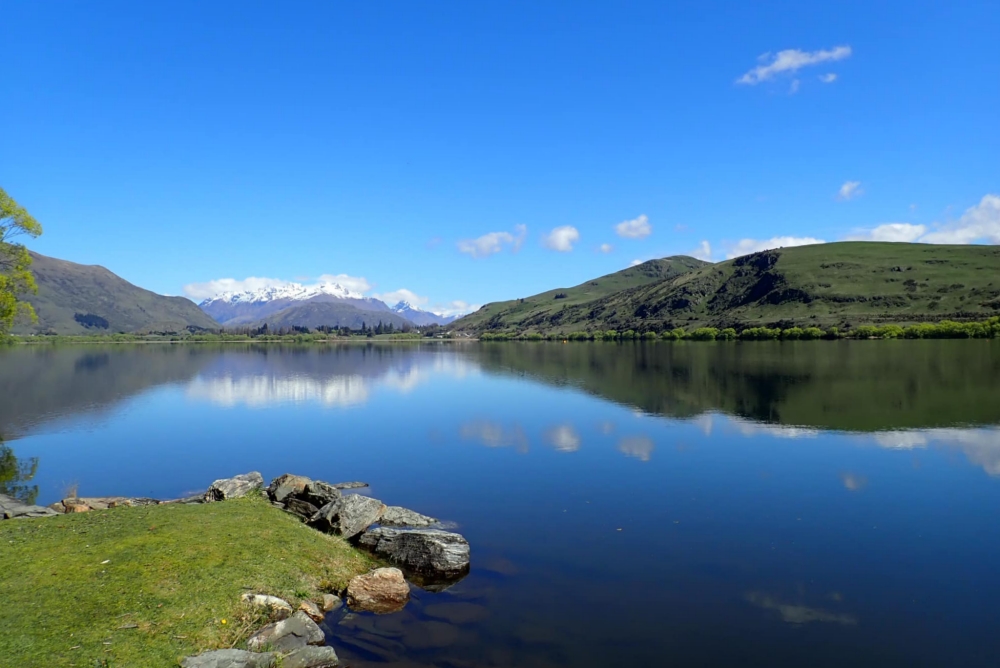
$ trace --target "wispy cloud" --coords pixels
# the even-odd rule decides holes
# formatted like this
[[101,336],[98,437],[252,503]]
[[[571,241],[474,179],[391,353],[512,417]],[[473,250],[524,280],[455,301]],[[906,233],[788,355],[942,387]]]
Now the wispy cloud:
[[472,440],[488,447],[513,447],[520,452],[527,452],[529,448],[529,442],[521,426],[515,423],[511,427],[506,427],[500,423],[486,420],[476,420],[463,424],[460,428],[460,435],[463,440]]
[[580,232],[573,226],[566,225],[555,228],[547,235],[543,238],[543,245],[547,248],[560,252],[569,252],[573,250],[573,245],[580,240]]
[[826,50],[820,50],[809,52],[796,49],[781,50],[777,54],[765,53],[758,58],[759,64],[736,80],[737,84],[755,85],[772,79],[783,74],[793,74],[802,68],[826,62],[838,61],[850,57],[852,50],[850,46],[845,45]]
[[827,243],[823,240],[811,237],[782,236],[764,240],[746,238],[730,244],[726,245],[726,258],[730,259],[756,252],[778,248]]
[[690,252],[691,256],[704,261],[711,261],[712,254],[711,245],[707,240],[703,240],[698,247]]
[[859,231],[851,234],[844,240],[857,240],[891,242],[915,242],[926,234],[927,226],[904,223],[887,223],[868,230]]
[[864,191],[863,191],[860,181],[847,181],[839,188],[838,192],[837,199],[844,201],[854,199],[862,195]]
[[287,285],[292,282],[280,279],[261,277],[248,277],[244,279],[222,278],[200,283],[191,283],[183,286],[183,291],[186,296],[194,300],[202,300],[211,298],[225,292],[239,292]]
[[500,252],[507,246],[512,252],[516,252],[520,249],[527,234],[527,227],[523,225],[516,225],[513,232],[491,232],[474,239],[461,240],[457,244],[458,251],[474,258],[484,258]]
[[453,301],[442,303],[436,303],[424,309],[436,314],[447,317],[464,315],[475,311],[481,308],[482,304],[471,303],[461,300],[453,300]]
[[857,618],[851,615],[834,613],[823,609],[785,603],[765,594],[758,592],[747,592],[746,601],[763,609],[777,612],[784,622],[794,624],[802,624],[814,622],[834,623],[844,625],[857,625]]
[[652,232],[652,227],[646,215],[642,214],[636,218],[631,220],[622,221],[615,226],[615,230],[618,235],[624,238],[639,239],[649,236]]
[[839,76],[835,73],[826,73],[818,77],[821,82],[828,84],[835,82]]
[[655,448],[655,444],[650,438],[643,436],[623,437],[618,443],[617,449],[626,456],[635,458],[641,461],[646,462],[650,461],[652,453]]
[[640,259],[635,259],[630,262],[629,267],[634,267],[643,264],[644,261]]
[[404,301],[415,307],[423,306],[429,302],[428,297],[418,295],[410,290],[403,288],[397,290],[383,293],[376,293],[373,296],[391,306]]
[[612,252],[614,248],[613,244],[604,243],[599,246],[598,250],[602,253],[606,254]]
[[797,93],[800,87],[801,83],[800,79],[794,79],[791,83],[789,87],[789,94],[793,94]]
[[323,274],[317,278],[320,283],[336,283],[344,287],[353,292],[364,294],[371,290],[374,287],[363,277],[355,277],[344,274]]
[[580,449],[581,442],[581,438],[572,425],[566,424],[553,427],[546,431],[544,438],[547,443],[560,452],[574,452]]

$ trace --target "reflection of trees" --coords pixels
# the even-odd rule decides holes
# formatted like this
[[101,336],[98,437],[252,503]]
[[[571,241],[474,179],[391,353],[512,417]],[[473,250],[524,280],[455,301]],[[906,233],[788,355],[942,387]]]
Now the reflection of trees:
[[28,505],[35,505],[38,493],[38,486],[23,484],[30,482],[37,473],[38,463],[38,458],[30,458],[19,461],[9,446],[4,445],[2,437],[0,437],[0,494],[12,497]]

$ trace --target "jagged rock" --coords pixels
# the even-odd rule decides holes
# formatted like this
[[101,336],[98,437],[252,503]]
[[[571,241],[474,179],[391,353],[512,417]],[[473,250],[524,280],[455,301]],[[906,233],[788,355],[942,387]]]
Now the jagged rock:
[[452,576],[468,571],[470,560],[470,550],[468,542],[461,534],[429,529],[403,530],[382,527],[371,530],[362,535],[359,541],[360,545],[389,560],[417,573],[436,576]]
[[323,621],[325,619],[325,615],[318,605],[312,601],[306,600],[301,602],[299,607],[299,611],[303,612],[313,620],[318,623]]
[[316,506],[321,507],[342,497],[340,490],[334,486],[322,481],[311,481],[306,486],[300,498],[302,498]]
[[55,516],[60,514],[50,508],[41,506],[24,504],[14,498],[4,495],[0,495],[0,519],[47,517]]
[[293,651],[282,656],[280,664],[281,668],[334,668],[340,665],[339,660],[333,648],[324,646],[324,647],[307,646]]
[[288,617],[292,614],[292,607],[288,602],[278,597],[260,594],[245,593],[241,596],[241,600],[253,606],[267,608],[275,618],[284,619]]
[[225,649],[206,652],[198,655],[184,658],[180,663],[181,668],[275,668],[278,659],[274,653],[257,653],[236,649]]
[[342,600],[339,597],[332,594],[323,595],[322,609],[325,613],[339,609],[343,604]]
[[298,498],[288,497],[284,507],[289,511],[305,519],[310,519],[319,511],[318,507],[307,501]]
[[360,533],[379,520],[386,507],[381,501],[356,494],[350,494],[335,500],[323,506],[316,515],[311,518],[310,524],[323,531],[339,534],[349,539]]
[[257,651],[267,647],[283,653],[292,651],[308,645],[324,645],[325,639],[322,630],[304,612],[298,611],[287,619],[269,624],[250,637],[247,642],[247,648],[252,651]]
[[339,490],[346,490],[364,488],[369,487],[369,483],[354,481],[356,482],[345,482],[337,483],[331,486]]
[[410,590],[400,570],[396,568],[379,568],[365,575],[357,576],[350,581],[347,590],[347,603],[353,609],[359,611],[366,611],[381,614],[400,611],[406,604],[410,596]]
[[388,506],[379,521],[380,525],[392,527],[428,527],[437,524],[439,520],[399,506]]
[[267,489],[267,494],[272,500],[280,503],[285,501],[288,497],[294,496],[298,496],[303,493],[307,485],[313,481],[309,477],[302,476],[286,473],[274,479]]
[[243,497],[249,493],[263,488],[263,478],[258,471],[245,474],[238,475],[228,479],[215,480],[205,493],[204,498],[205,502],[219,501]]

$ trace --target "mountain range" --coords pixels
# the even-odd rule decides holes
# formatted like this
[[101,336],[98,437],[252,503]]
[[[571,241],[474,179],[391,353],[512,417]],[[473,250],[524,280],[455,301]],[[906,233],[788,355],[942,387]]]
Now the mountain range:
[[1000,247],[975,245],[965,246],[868,242],[843,242],[763,251],[713,264],[683,256],[655,260],[566,289],[557,289],[526,298],[489,304],[454,323],[455,329],[469,332],[498,331],[516,333],[614,330],[659,331],[672,328],[781,326],[851,327],[871,323],[904,324],[929,321],[982,319],[1000,313]]

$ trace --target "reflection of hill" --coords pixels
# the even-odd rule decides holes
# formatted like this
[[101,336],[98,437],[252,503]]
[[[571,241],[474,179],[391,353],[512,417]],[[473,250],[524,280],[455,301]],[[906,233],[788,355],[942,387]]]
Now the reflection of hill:
[[119,345],[113,346],[61,347],[47,346],[18,346],[0,352],[0,431],[9,438],[16,437],[36,425],[64,416],[102,411],[125,399],[158,385],[189,381],[213,356],[213,352],[205,348],[193,346],[143,345]]
[[709,411],[719,411],[767,423],[862,431],[1000,423],[1000,345],[989,341],[909,341],[849,342],[803,342],[728,344],[669,343],[635,344],[488,344],[477,353],[484,369],[528,375],[552,384],[572,384],[588,392],[653,413],[674,417],[690,417]]

